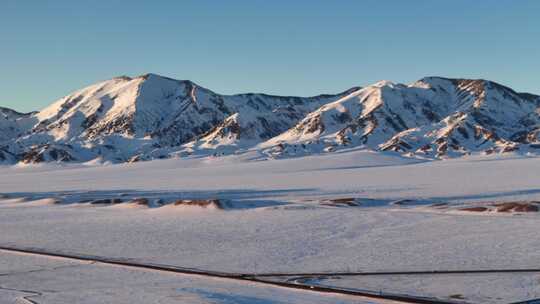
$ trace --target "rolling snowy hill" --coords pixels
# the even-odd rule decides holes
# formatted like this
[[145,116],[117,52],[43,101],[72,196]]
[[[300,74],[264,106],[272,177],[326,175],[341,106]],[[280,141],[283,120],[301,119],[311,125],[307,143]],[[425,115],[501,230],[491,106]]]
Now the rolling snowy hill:
[[409,85],[398,84],[382,81],[364,88],[355,87],[339,94],[310,97],[286,97],[258,94],[220,95],[189,81],[180,81],[152,74],[135,77],[119,77],[84,88],[60,99],[41,111],[23,114],[5,108],[0,108],[0,162],[5,164],[59,161],[83,162],[96,161],[113,163],[195,155],[223,155],[255,150],[265,157],[273,158],[330,152],[351,147],[379,151],[394,151],[411,156],[430,158],[456,157],[473,153],[502,153],[507,152],[540,153],[540,96],[516,92],[511,89],[490,81],[427,77]]

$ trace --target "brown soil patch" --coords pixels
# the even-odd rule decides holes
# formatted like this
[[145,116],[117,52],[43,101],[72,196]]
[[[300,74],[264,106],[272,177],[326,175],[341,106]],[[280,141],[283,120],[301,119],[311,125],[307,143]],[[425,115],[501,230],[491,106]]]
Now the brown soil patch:
[[320,204],[326,206],[342,207],[347,206],[358,206],[360,205],[356,200],[355,198],[336,198],[334,199],[330,199],[321,201]]
[[196,206],[206,208],[210,206],[214,206],[218,208],[219,209],[224,209],[223,205],[219,199],[198,199],[190,200],[182,199],[174,202],[175,207],[176,206]]
[[91,201],[90,204],[97,205],[105,205],[118,204],[123,202],[123,200],[116,198],[112,198],[114,199],[102,199]]
[[355,199],[353,198],[339,198],[335,199],[330,199],[330,202],[339,203],[350,203],[355,201]]
[[136,198],[131,201],[131,203],[139,205],[148,206],[149,206],[149,200],[145,198]]
[[489,210],[488,208],[484,207],[470,207],[466,208],[458,209],[461,211],[478,212],[484,212]]
[[494,204],[495,207],[497,212],[537,212],[540,210],[539,209],[538,205],[537,205],[532,202],[505,202],[507,203],[502,203]]
[[540,212],[540,202],[532,201],[518,201],[516,202],[502,202],[498,203],[494,202],[484,202],[485,206],[476,206],[464,208],[458,210],[464,211],[479,212],[492,211],[502,213],[525,212]]

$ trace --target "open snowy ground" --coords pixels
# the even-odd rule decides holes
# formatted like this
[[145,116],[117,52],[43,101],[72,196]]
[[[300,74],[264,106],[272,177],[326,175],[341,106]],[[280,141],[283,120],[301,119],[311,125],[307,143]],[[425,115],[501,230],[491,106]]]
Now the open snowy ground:
[[[35,247],[55,251],[133,259],[137,261],[204,269],[241,273],[453,270],[507,268],[536,268],[540,261],[540,221],[537,213],[478,213],[428,208],[429,204],[444,202],[452,204],[521,200],[540,200],[540,158],[511,156],[473,157],[456,160],[425,162],[391,155],[358,151],[349,151],[330,155],[265,161],[252,154],[211,159],[167,160],[109,166],[78,165],[74,166],[8,167],[0,169],[0,190],[5,196],[0,203],[0,245]],[[450,286],[443,278],[425,283],[425,278],[409,281],[399,278],[389,281],[352,280],[331,283],[337,286],[346,285],[351,288],[395,291],[446,298],[459,293],[471,302],[503,303],[540,297],[535,274],[511,277],[505,274],[489,280],[504,285],[505,297],[494,295],[490,289],[498,287],[477,280],[455,279]],[[229,201],[227,209],[167,205],[154,208],[132,204],[100,205],[76,202],[113,197],[145,197],[169,202],[175,199],[216,199]],[[188,287],[216,292],[215,282],[185,282]],[[347,206],[323,203],[336,198],[354,198],[361,206]],[[289,290],[282,297],[262,296],[275,301],[267,303],[309,302],[309,298],[287,301]],[[212,303],[242,303],[241,297],[229,299],[216,297],[206,301]],[[259,289],[239,287],[237,294],[256,297]],[[7,278],[24,287],[25,279],[13,279],[8,276],[0,276],[0,287]],[[89,276],[108,277],[111,270],[96,271]],[[0,254],[0,265],[11,265],[9,256]],[[392,201],[410,199],[412,204],[393,205]],[[204,300],[186,298],[182,303],[197,303]],[[49,288],[36,284],[30,287],[44,291]],[[321,302],[338,303],[347,299],[333,299]],[[174,292],[183,293],[178,287]]]
[[[252,283],[238,282],[222,279],[212,279],[152,271],[135,270],[130,268],[45,258],[21,254],[14,254],[0,251],[1,278],[0,283],[0,303],[52,303],[56,304],[103,303],[158,303],[163,304],[176,303],[275,304],[298,303],[341,303],[375,303],[367,298],[323,294],[306,291],[292,291],[287,289]],[[380,303],[397,303],[389,300]]]
[[231,197],[266,197],[295,198],[348,195],[376,198],[425,198],[464,201],[494,199],[502,200],[540,197],[540,187],[538,183],[540,159],[514,156],[473,157],[451,160],[428,162],[404,158],[395,155],[353,150],[331,154],[279,160],[262,160],[256,153],[216,158],[158,160],[149,162],[103,166],[90,166],[74,165],[61,167],[49,165],[22,167],[6,167],[0,170],[0,191],[4,193],[23,192],[59,192],[71,190],[84,191],[127,191],[132,190],[202,192],[204,196],[220,192]]

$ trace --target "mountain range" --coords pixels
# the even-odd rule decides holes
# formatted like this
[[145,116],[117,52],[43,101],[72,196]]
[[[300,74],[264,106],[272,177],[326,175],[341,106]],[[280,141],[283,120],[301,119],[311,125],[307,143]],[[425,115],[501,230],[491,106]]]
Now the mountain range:
[[202,156],[216,156],[255,151],[268,158],[279,158],[331,152],[349,148],[354,148],[378,151],[392,151],[406,156],[433,159],[456,157],[472,154],[509,153],[539,154],[540,150],[540,96],[518,92],[492,81],[435,77],[426,77],[407,85],[383,81],[364,87],[354,87],[337,94],[328,94],[310,97],[276,96],[252,93],[233,95],[221,95],[187,80],[177,80],[153,74],[148,74],[137,77],[118,77],[89,86],[62,98],[39,112],[21,113],[5,108],[0,108],[0,164],[52,162],[87,162],[91,161],[117,163],[175,157]]

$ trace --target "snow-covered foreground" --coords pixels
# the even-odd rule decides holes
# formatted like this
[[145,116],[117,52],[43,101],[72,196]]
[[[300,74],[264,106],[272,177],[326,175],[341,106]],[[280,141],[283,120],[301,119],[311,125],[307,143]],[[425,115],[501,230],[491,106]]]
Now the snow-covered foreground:
[[414,294],[441,298],[448,301],[455,301],[464,300],[470,303],[511,303],[535,299],[540,295],[540,287],[538,283],[540,279],[540,273],[498,273],[496,274],[470,274],[404,275],[360,276],[339,277],[339,276],[301,280],[302,283],[308,283],[313,285],[337,287],[362,290],[381,291],[396,294]]
[[[491,214],[429,211],[424,207],[385,204],[394,200],[413,199],[423,202],[445,202],[458,203],[540,199],[540,158],[506,157],[473,157],[456,160],[425,162],[384,154],[355,151],[327,155],[261,162],[255,154],[208,159],[167,160],[109,166],[24,167],[0,169],[0,192],[8,195],[0,203],[0,243],[76,253],[133,259],[138,261],[231,272],[318,272],[480,269],[537,267],[540,261],[540,222],[537,213]],[[108,206],[93,205],[88,203],[52,204],[48,197],[74,202],[81,197],[132,196],[228,199],[235,208],[222,210],[168,205],[152,208],[125,203]],[[492,297],[489,290],[471,287],[474,282],[463,280],[463,295],[471,294],[471,301],[502,303],[506,300],[540,298],[536,285],[519,284],[517,276],[504,290],[508,296],[502,300]],[[337,207],[320,204],[321,200],[346,197],[368,199],[377,207]],[[427,294],[444,298],[459,292],[459,279],[455,285],[436,284]],[[399,280],[388,289],[422,293],[429,289],[408,288],[412,283],[398,284]],[[250,297],[259,291],[242,287],[238,293]],[[278,303],[296,303],[310,300],[282,300],[268,296]],[[244,303],[240,300],[210,300],[219,303]],[[0,265],[11,264],[2,253]],[[201,288],[198,283],[185,283],[192,288]],[[212,289],[215,283],[199,283]],[[340,302],[327,299],[321,302]],[[102,277],[111,272],[104,270]]]
[[[143,271],[136,269],[99,264],[95,264],[14,254],[0,251],[1,280],[0,289],[0,303],[80,304],[95,303],[157,303],[164,304],[175,303],[272,304],[299,303],[375,303],[367,299],[349,296],[329,295],[306,291],[298,291],[252,283],[239,283],[231,280],[202,278],[197,276],[179,275],[154,271]],[[382,301],[376,303],[398,303],[390,301]]]

